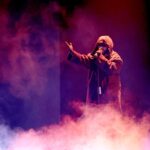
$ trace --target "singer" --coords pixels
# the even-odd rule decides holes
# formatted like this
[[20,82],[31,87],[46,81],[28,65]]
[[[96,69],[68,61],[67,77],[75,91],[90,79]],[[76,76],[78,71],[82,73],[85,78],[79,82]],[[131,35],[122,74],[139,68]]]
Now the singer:
[[75,63],[82,64],[88,68],[89,70],[89,74],[87,91],[86,102],[89,103],[101,104],[110,103],[114,105],[116,108],[116,106],[121,109],[122,104],[121,99],[121,88],[120,73],[123,62],[123,61],[119,54],[113,49],[114,45],[112,40],[110,36],[106,35],[102,36],[100,36],[97,40],[94,50],[90,53],[86,54],[82,54],[78,52],[74,49],[73,44],[69,42],[66,42],[67,45],[69,49],[68,60]]

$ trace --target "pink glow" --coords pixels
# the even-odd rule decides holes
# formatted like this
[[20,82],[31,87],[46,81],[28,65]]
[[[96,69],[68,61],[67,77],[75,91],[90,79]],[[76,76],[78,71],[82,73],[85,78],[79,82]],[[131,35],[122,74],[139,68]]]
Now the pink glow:
[[[80,52],[90,52],[98,36],[102,34],[109,34],[114,40],[115,44],[115,48],[123,57],[125,61],[125,66],[123,74],[126,91],[125,96],[128,101],[136,102],[134,95],[140,97],[143,103],[145,92],[145,87],[149,85],[143,73],[143,51],[147,48],[146,42],[145,21],[142,0],[135,1],[117,1],[107,6],[108,0],[101,2],[97,0],[92,0],[83,8],[79,8],[75,9],[71,17],[68,17],[65,8],[56,3],[50,3],[41,7],[40,9],[34,12],[28,9],[23,12],[21,17],[15,23],[13,29],[7,26],[11,21],[10,15],[5,7],[0,7],[0,34],[2,35],[0,38],[0,81],[9,84],[10,93],[17,98],[23,99],[25,104],[24,106],[25,118],[22,122],[30,130],[17,129],[11,130],[4,125],[0,125],[0,150],[90,150],[149,150],[150,144],[148,129],[148,120],[144,118],[141,122],[136,122],[131,118],[124,116],[109,106],[101,107],[90,107],[84,106],[80,108],[84,115],[75,122],[70,116],[66,116],[62,122],[57,125],[47,126],[44,124],[49,124],[51,117],[53,122],[59,115],[60,98],[64,102],[68,101],[72,98],[83,98],[86,87],[86,71],[81,67],[71,65],[66,61],[67,52],[64,42],[66,40],[71,40]],[[62,14],[68,25],[68,29],[64,29],[59,23],[60,20],[54,20],[54,12]],[[37,12],[42,21],[42,26],[31,19]],[[34,46],[34,39],[35,38],[29,38],[30,33],[35,33],[39,40]],[[59,96],[60,88],[60,76],[65,84],[61,87],[63,97]],[[12,106],[6,101],[5,107],[10,111]],[[32,129],[32,126],[42,126],[39,130]],[[43,44],[42,48],[38,45],[40,42]],[[140,105],[136,109],[143,109]],[[13,118],[13,113],[8,117]],[[116,5],[122,3],[119,7]],[[149,103],[147,98],[145,102]],[[19,115],[24,118],[23,114]],[[62,72],[60,75],[60,68]],[[31,40],[33,43],[30,45]],[[132,93],[133,88],[135,91]],[[19,113],[16,109],[15,112]],[[60,62],[62,66],[60,67]],[[72,88],[70,93],[70,88]],[[128,87],[130,92],[128,92]]]
[[83,112],[83,116],[76,121],[73,121],[69,116],[65,118],[63,122],[58,125],[48,126],[35,131],[35,130],[31,129],[28,131],[17,131],[15,138],[12,139],[8,149],[9,150],[34,150],[32,149],[41,150],[72,150],[123,150],[148,150],[149,145],[148,140],[149,142],[148,131],[148,125],[146,119],[141,120],[143,121],[137,122],[133,121],[133,119],[122,115],[118,112],[108,105],[103,107],[97,106],[83,106],[80,108]]

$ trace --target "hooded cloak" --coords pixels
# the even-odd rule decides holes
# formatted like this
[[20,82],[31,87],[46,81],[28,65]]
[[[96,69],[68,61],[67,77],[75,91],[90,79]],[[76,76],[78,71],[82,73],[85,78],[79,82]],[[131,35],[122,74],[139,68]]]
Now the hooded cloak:
[[[77,52],[73,53],[74,52],[70,52],[69,56],[69,60],[73,62],[82,64],[88,68],[89,70],[89,75],[88,80],[87,91],[86,102],[89,103],[93,103],[100,104],[109,103],[109,102],[114,104],[120,107],[121,109],[121,86],[120,73],[123,62],[122,58],[120,56],[117,52],[113,50],[114,44],[112,40],[109,36],[105,35],[104,36],[100,36],[97,40],[95,48],[96,47],[101,43],[105,43],[108,47],[109,55],[109,57],[106,56],[109,62],[109,64],[105,62],[102,62],[98,57],[95,59],[94,59],[89,56],[93,55],[93,52],[92,52],[88,54],[81,54]],[[96,52],[94,48],[94,53]]]

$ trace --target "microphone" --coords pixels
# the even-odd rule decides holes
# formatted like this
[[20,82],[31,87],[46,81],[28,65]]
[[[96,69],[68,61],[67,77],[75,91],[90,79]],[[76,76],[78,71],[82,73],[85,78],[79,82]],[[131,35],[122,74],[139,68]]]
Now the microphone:
[[98,58],[101,54],[101,53],[97,51],[98,52],[95,52],[94,56],[93,54],[94,58]]
[[102,50],[103,52],[103,47],[99,45],[100,46],[96,46],[96,47],[91,54],[93,56],[95,57],[93,58],[98,58],[101,54]]

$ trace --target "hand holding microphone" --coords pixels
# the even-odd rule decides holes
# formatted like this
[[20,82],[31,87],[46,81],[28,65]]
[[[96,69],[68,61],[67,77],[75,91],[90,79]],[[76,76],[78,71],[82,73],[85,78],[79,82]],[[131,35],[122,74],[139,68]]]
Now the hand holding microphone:
[[94,58],[98,58],[101,54],[102,56],[103,50],[102,46],[101,48],[100,46],[94,54],[93,53]]
[[106,51],[104,47],[99,47],[97,51],[95,52],[94,57],[94,58],[98,58],[100,61],[105,62],[108,64],[109,62],[109,60],[105,57],[104,52]]

